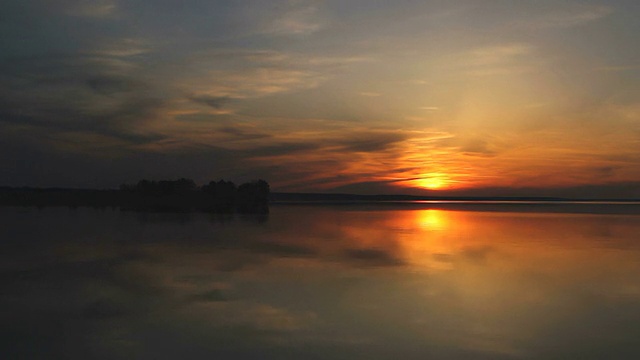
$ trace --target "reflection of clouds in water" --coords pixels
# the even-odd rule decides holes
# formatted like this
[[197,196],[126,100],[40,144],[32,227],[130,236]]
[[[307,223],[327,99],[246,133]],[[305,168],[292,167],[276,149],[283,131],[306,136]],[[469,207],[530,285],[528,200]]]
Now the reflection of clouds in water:
[[282,332],[289,332],[303,329],[311,325],[316,320],[317,315],[311,312],[294,312],[287,309],[266,304],[248,301],[207,302],[197,301],[188,306],[184,307],[179,310],[179,314],[192,321],[199,322],[208,327],[213,328],[246,327],[259,331]]
[[480,246],[473,246],[462,249],[461,254],[464,258],[470,261],[478,263],[482,263],[486,261],[488,256],[493,250],[492,246],[486,245],[482,245]]
[[207,291],[195,294],[189,297],[187,301],[205,302],[203,303],[212,302],[223,302],[228,300],[227,296],[225,296],[222,290],[218,289],[213,289]]
[[[118,358],[201,357],[253,358],[269,353],[274,358],[303,358],[311,351],[321,357],[365,357],[374,359],[429,354],[435,358],[476,358],[551,357],[562,354],[601,354],[607,346],[638,354],[640,349],[630,343],[640,335],[636,325],[640,319],[638,243],[634,241],[638,227],[633,218],[598,216],[548,216],[427,210],[444,225],[439,232],[424,223],[425,211],[343,211],[330,208],[274,208],[267,222],[249,223],[236,219],[214,223],[197,213],[184,221],[160,221],[169,213],[141,223],[134,214],[77,212],[34,218],[32,213],[20,222],[5,216],[0,234],[12,233],[33,246],[11,245],[2,254],[0,306],[8,310],[0,316],[4,326],[0,346],[10,357],[43,358],[53,354],[65,354],[67,358]],[[589,237],[583,226],[596,223],[616,236],[603,243],[600,235]],[[45,227],[48,232],[25,231],[39,240],[25,238],[15,226]],[[601,328],[611,329],[611,335],[602,334]],[[598,340],[581,344],[585,337]],[[67,344],[80,344],[70,351]]]
[[[1,298],[5,308],[10,305],[13,313],[3,317],[4,322],[12,325],[3,331],[2,348],[23,356],[25,349],[10,343],[13,338],[7,331],[21,338],[19,343],[36,350],[31,352],[37,359],[52,353],[67,353],[57,347],[83,338],[85,348],[78,348],[71,358],[94,358],[93,352],[102,352],[105,358],[135,354],[140,351],[162,356],[164,343],[199,348],[206,354],[216,352],[215,348],[232,349],[236,346],[224,343],[229,334],[249,334],[256,344],[286,339],[278,333],[301,330],[316,318],[312,312],[295,313],[268,304],[236,299],[225,292],[233,293],[233,289],[211,288],[221,283],[196,277],[200,283],[190,286],[165,280],[170,262],[158,263],[158,254],[153,262],[141,257],[130,257],[125,254],[120,258],[95,259],[91,261],[65,262],[62,258],[58,264],[34,269],[2,273],[3,280],[14,279],[5,283],[4,291],[11,296]],[[196,340],[184,338],[182,331],[193,334],[197,333]],[[150,338],[141,337],[136,333],[145,330]],[[150,339],[157,350],[147,350]],[[162,331],[153,330],[159,325]],[[164,342],[156,343],[161,338]]]
[[345,252],[347,259],[353,260],[359,264],[373,266],[393,266],[402,265],[403,263],[401,259],[394,257],[394,255],[386,251],[378,249],[349,249]]
[[313,257],[316,255],[316,251],[312,248],[290,244],[285,244],[274,242],[259,241],[246,244],[252,252],[279,255],[285,257]]

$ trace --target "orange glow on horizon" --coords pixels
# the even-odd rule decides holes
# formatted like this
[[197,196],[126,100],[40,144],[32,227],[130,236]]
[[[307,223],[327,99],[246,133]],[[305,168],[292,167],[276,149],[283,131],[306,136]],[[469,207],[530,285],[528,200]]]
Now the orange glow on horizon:
[[431,173],[426,175],[422,178],[417,179],[409,182],[412,186],[430,190],[443,190],[450,189],[452,184],[451,180],[447,175],[440,173]]
[[418,182],[419,186],[432,190],[437,190],[446,187],[446,184],[444,180],[437,178],[429,178],[427,179],[422,179],[418,180]]

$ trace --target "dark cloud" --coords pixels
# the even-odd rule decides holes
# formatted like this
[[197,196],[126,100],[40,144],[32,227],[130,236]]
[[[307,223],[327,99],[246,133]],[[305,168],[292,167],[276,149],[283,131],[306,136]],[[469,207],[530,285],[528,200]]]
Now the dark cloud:
[[179,122],[201,123],[206,124],[230,123],[234,122],[237,118],[231,114],[227,113],[218,113],[198,112],[193,113],[177,114],[172,119]]
[[222,290],[218,289],[214,289],[205,292],[196,294],[190,297],[188,301],[205,302],[224,302],[229,300],[224,294]]
[[361,132],[351,135],[347,138],[337,142],[338,145],[342,146],[345,151],[362,152],[374,152],[383,151],[402,141],[406,140],[407,136],[404,134],[392,131],[388,132],[381,131],[379,132]]
[[46,129],[50,136],[60,133],[92,133],[120,139],[134,144],[138,144],[160,140],[162,136],[151,131],[141,131],[145,125],[154,120],[163,108],[165,100],[152,91],[152,87],[141,78],[133,74],[123,73],[117,65],[79,55],[77,56],[24,58],[19,61],[6,61],[0,64],[0,75],[3,81],[0,87],[0,122]]
[[613,176],[618,169],[617,167],[613,166],[602,166],[600,167],[595,167],[593,170],[594,175],[602,179],[605,178],[609,178]]
[[[405,189],[393,186],[393,181],[369,181],[363,182],[357,181],[334,187],[330,189],[331,192],[346,193],[357,193],[374,195],[381,194],[406,194],[415,193],[416,189]],[[352,178],[345,178],[346,181],[353,180]]]
[[204,105],[218,110],[224,108],[222,107],[231,101],[231,97],[219,97],[204,95],[195,95],[188,98],[195,103]]
[[81,311],[81,316],[86,319],[97,319],[95,320],[105,319],[120,318],[131,315],[131,309],[128,309],[128,306],[122,303],[108,299],[100,299],[86,305]]
[[230,135],[236,138],[242,140],[250,140],[267,138],[272,137],[272,135],[265,133],[257,131],[236,126],[229,125],[224,127],[219,128],[216,130]]
[[293,154],[304,151],[319,149],[322,145],[318,143],[310,142],[291,142],[289,143],[283,143],[256,147],[241,151],[244,155],[250,158],[254,157],[275,156],[287,154]]
[[139,84],[131,78],[120,76],[99,75],[88,78],[86,82],[91,89],[100,94],[107,95],[115,95],[119,93],[124,93],[133,91]]

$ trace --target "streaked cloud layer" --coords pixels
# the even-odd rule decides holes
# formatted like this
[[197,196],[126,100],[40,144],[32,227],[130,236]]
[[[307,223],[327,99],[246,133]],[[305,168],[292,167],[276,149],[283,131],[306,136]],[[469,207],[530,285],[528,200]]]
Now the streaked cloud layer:
[[640,47],[637,42],[639,5],[632,1],[519,2],[433,1],[374,2],[368,1],[203,1],[161,2],[145,0],[55,1],[12,1],[4,7],[0,29],[0,159],[3,169],[0,184],[12,185],[112,187],[142,178],[192,177],[200,182],[220,177],[242,182],[257,177],[268,179],[277,191],[419,192],[430,188],[462,193],[487,191],[517,193],[517,189],[552,188],[624,189],[624,196],[640,196]]

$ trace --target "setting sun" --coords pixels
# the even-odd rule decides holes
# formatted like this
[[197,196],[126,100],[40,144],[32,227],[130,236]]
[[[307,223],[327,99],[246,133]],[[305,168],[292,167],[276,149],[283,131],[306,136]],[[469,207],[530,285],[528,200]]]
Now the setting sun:
[[433,174],[423,178],[415,180],[415,184],[419,187],[427,189],[434,190],[445,189],[449,187],[449,183],[448,179],[444,177],[440,174]]

